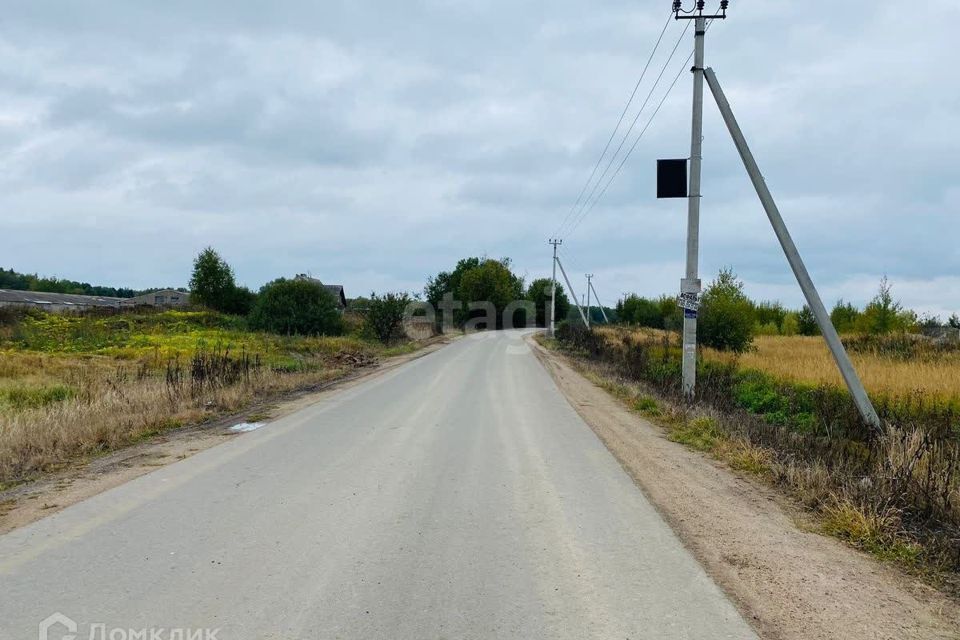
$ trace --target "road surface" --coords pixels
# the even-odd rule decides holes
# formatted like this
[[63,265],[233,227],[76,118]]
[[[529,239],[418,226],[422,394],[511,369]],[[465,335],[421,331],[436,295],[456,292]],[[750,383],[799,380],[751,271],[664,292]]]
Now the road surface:
[[75,622],[78,637],[133,637],[129,631],[151,630],[163,639],[206,629],[220,640],[548,638],[587,639],[754,638],[753,633],[559,391],[517,331],[470,336],[263,427],[130,482],[0,538],[0,638],[38,638],[38,623],[56,612],[70,618],[52,625],[48,638],[59,640]]

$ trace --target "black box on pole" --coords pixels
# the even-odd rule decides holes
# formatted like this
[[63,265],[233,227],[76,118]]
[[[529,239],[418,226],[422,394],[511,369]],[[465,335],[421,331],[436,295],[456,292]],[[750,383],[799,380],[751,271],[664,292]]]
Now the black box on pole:
[[659,159],[657,163],[657,198],[688,198],[687,159]]

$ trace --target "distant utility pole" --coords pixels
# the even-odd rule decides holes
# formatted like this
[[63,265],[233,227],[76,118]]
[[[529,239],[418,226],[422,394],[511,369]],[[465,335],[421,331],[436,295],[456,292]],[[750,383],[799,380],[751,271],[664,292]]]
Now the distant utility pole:
[[557,239],[553,238],[547,242],[553,246],[552,284],[549,323],[549,335],[553,338],[555,331],[555,321],[554,317],[555,313],[556,275],[556,269],[558,260],[557,253],[558,245],[562,245],[562,239]]
[[688,224],[686,276],[681,282],[680,302],[684,310],[682,377],[684,393],[689,396],[693,395],[696,379],[696,326],[701,284],[697,274],[699,245],[698,241],[701,186],[703,87],[706,78],[719,109],[780,244],[840,372],[864,422],[878,430],[882,428],[879,418],[847,354],[787,228],[713,70],[704,67],[704,40],[707,19],[725,19],[729,1],[722,0],[720,4],[721,14],[704,16],[704,0],[697,1],[694,9],[685,12],[682,0],[674,0],[673,7],[676,19],[695,19],[695,32],[693,116],[688,201]]
[[592,288],[591,281],[593,274],[585,274],[587,282],[586,303],[586,313],[587,323],[586,325],[589,329],[591,321],[591,292]]

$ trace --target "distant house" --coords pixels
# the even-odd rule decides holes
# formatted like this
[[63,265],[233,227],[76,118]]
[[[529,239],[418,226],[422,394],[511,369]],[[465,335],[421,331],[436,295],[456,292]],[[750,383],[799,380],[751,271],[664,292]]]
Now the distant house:
[[347,305],[344,289],[342,285],[328,285],[317,279],[305,274],[298,274],[295,279],[309,281],[318,284],[334,297],[337,303],[338,308],[345,309]]
[[169,307],[172,306],[184,306],[189,304],[190,293],[171,289],[165,289],[163,290],[155,291],[132,298],[124,300],[123,306],[142,306],[140,305]]
[[125,303],[127,299],[113,297],[26,291],[0,289],[0,307],[18,307],[35,308],[51,312],[58,312],[96,308],[118,308]]

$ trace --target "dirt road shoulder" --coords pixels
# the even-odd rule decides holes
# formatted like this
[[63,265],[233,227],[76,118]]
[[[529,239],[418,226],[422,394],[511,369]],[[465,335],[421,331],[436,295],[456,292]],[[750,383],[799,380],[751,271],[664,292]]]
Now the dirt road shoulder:
[[804,514],[769,486],[739,476],[716,461],[667,439],[662,429],[640,417],[576,371],[570,360],[530,340],[530,344],[574,409],[582,416],[713,578],[725,590],[763,638],[798,640],[847,638],[898,639],[960,639],[960,608],[941,593],[835,540],[803,529]]

